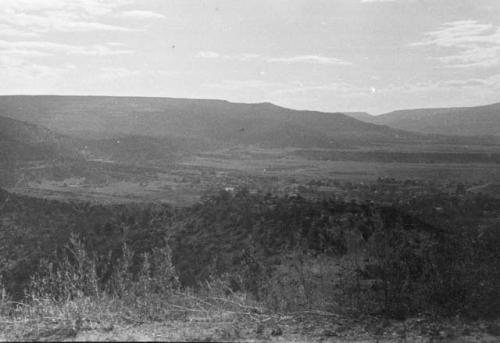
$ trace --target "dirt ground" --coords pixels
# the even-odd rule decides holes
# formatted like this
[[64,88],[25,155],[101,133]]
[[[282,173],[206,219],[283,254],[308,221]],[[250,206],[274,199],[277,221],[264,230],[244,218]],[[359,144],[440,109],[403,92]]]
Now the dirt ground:
[[125,326],[117,326],[88,330],[82,330],[72,337],[61,338],[66,341],[154,341],[245,342],[347,342],[355,343],[370,342],[387,343],[406,342],[417,343],[446,342],[469,343],[495,343],[500,342],[500,321],[493,322],[472,322],[466,323],[457,319],[437,322],[427,319],[415,318],[404,321],[393,321],[375,318],[348,319],[332,316],[306,314],[276,317],[261,321],[249,320],[212,321],[206,322],[194,318],[188,321],[174,321]]
[[331,313],[311,312],[253,317],[236,315],[228,312],[211,318],[191,316],[159,322],[105,322],[100,323],[88,320],[75,325],[67,322],[59,322],[52,325],[40,325],[40,323],[19,322],[8,330],[0,330],[0,341],[174,341],[217,342],[317,342],[360,343],[364,342],[393,343],[452,343],[500,343],[500,319],[493,321],[473,321],[456,318],[451,319],[411,318],[401,321],[369,316],[358,318],[340,316]]

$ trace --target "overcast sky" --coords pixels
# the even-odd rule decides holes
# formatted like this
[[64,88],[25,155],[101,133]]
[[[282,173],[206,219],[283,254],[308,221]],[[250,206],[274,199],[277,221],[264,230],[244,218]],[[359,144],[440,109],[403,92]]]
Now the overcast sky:
[[243,102],[270,102],[293,108],[333,111],[367,111],[375,114],[402,108],[478,105],[500,101],[500,0],[109,0],[0,0],[0,94],[40,94],[125,95],[203,98],[217,98]]

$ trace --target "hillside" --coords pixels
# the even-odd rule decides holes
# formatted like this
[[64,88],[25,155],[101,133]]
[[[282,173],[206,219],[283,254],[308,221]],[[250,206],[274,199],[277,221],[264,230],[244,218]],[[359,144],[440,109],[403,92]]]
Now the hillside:
[[170,98],[108,97],[48,96],[1,96],[0,101],[0,115],[37,124],[65,134],[73,134],[76,130],[106,137],[114,137],[124,135],[193,139],[203,142],[204,147],[231,144],[260,144],[263,139],[266,145],[280,147],[284,145],[291,146],[308,146],[337,147],[340,142],[355,144],[392,143],[417,140],[423,137],[418,135],[358,121],[343,114],[293,110],[266,103],[252,104],[232,103],[220,100],[175,99]]
[[489,135],[500,135],[500,103],[495,103],[490,105],[473,107],[438,108],[402,110],[395,111],[377,116],[370,116],[353,114],[352,116],[357,119],[376,124],[385,125],[398,129],[429,134],[438,134],[470,136]]
[[348,116],[361,121],[370,123],[374,123],[374,120],[375,116],[366,112],[342,112]]
[[[498,245],[499,239],[494,210],[498,207],[499,199],[472,195],[459,201],[454,193],[445,194],[430,190],[432,195],[423,195],[407,203],[411,213],[399,205],[337,200],[333,198],[312,201],[299,196],[281,197],[270,194],[251,194],[245,190],[232,193],[221,191],[189,207],[179,208],[161,204],[104,205],[86,202],[64,202],[38,199],[6,192],[0,189],[0,207],[2,214],[0,231],[0,273],[8,293],[19,299],[34,273],[43,269],[43,261],[64,262],[63,249],[75,234],[81,239],[90,256],[97,256],[96,268],[101,284],[91,288],[84,287],[82,292],[91,292],[105,285],[113,271],[105,268],[106,264],[119,271],[125,255],[130,256],[127,269],[132,274],[130,280],[136,280],[146,253],[150,254],[152,265],[159,264],[166,236],[168,243],[168,263],[175,265],[176,281],[185,286],[197,287],[217,276],[226,278],[234,291],[243,291],[251,297],[282,313],[306,308],[341,312],[351,306],[357,306],[358,313],[381,313],[398,317],[420,313],[425,308],[451,313],[461,310],[498,313]],[[477,292],[465,295],[460,292],[463,287],[478,287]],[[366,300],[364,304],[354,303],[348,293]],[[384,280],[395,287],[384,289],[370,286],[377,284],[381,287]],[[444,204],[440,212],[433,211],[436,202]],[[396,302],[387,303],[387,291]],[[349,262],[349,257],[357,257],[358,263]],[[124,242],[133,254],[125,253]]]
[[83,147],[81,142],[39,126],[10,118],[0,117],[0,158],[4,161],[29,161],[53,159],[63,157],[77,157],[79,154],[79,150]]
[[49,180],[62,180],[73,177],[84,177],[89,183],[96,184],[101,183],[107,180],[127,180],[134,179],[141,175],[152,173],[146,168],[140,168],[144,163],[167,163],[173,159],[180,143],[161,138],[138,136],[122,136],[112,139],[89,139],[75,138],[60,134],[41,126],[5,117],[0,117],[0,186],[12,186],[21,182]]
[[180,148],[180,142],[152,137],[127,135],[112,138],[92,139],[75,138],[67,135],[57,133],[42,126],[33,124],[23,121],[0,116],[0,155],[3,160],[30,161],[45,161],[58,158],[100,159],[128,163],[133,163],[155,160],[167,160],[171,158],[174,151]]
[[[222,192],[188,208],[173,208],[165,205],[139,204],[104,206],[95,203],[47,201],[9,193],[0,189],[0,262],[3,289],[0,304],[0,341],[83,341],[117,340],[305,342],[314,341],[343,342],[425,342],[430,341],[497,342],[499,321],[487,316],[489,310],[498,313],[498,286],[490,275],[498,275],[498,236],[493,223],[481,229],[476,241],[440,229],[393,207],[329,200],[314,202],[298,197],[281,197]],[[483,202],[475,216],[481,217],[489,202]],[[476,289],[473,294],[461,293],[464,286]],[[455,216],[443,214],[442,218],[455,220]],[[472,227],[466,233],[477,235]]]

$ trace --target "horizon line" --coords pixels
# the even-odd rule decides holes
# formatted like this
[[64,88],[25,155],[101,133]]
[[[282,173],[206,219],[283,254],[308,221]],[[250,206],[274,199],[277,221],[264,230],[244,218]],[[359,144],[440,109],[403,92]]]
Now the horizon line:
[[364,113],[374,117],[399,111],[424,110],[454,109],[465,108],[471,108],[488,106],[500,103],[500,101],[491,103],[467,106],[456,106],[434,107],[406,108],[400,108],[378,114],[374,114],[363,110],[337,111],[328,111],[299,108],[295,108],[279,105],[270,101],[254,102],[233,101],[225,99],[215,98],[201,98],[180,97],[158,96],[134,95],[119,95],[73,94],[0,94],[0,97],[80,97],[109,98],[132,98],[155,99],[193,100],[208,101],[217,101],[235,104],[254,105],[264,105],[266,104],[291,110],[298,111],[307,111],[325,113]]

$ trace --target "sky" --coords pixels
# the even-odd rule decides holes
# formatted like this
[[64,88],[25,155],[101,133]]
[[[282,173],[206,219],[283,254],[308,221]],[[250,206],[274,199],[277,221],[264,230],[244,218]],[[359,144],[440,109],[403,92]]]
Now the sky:
[[500,102],[500,0],[490,0],[0,0],[0,94],[32,94],[150,96],[224,99],[236,102],[270,102],[290,108],[326,111],[365,111],[375,114],[406,108],[468,106]]

